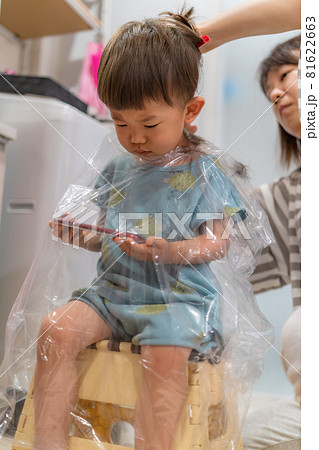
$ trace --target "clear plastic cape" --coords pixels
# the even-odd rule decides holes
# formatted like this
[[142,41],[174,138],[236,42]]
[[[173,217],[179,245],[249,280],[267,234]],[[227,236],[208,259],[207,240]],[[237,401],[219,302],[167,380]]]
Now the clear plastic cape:
[[[167,155],[156,158],[126,152],[112,134],[104,140],[74,183],[70,185],[57,206],[39,252],[17,298],[8,320],[6,330],[5,357],[1,367],[0,390],[0,436],[19,430],[18,421],[35,369],[38,348],[38,360],[49,361],[53,351],[59,360],[59,347],[54,345],[54,333],[46,330],[57,323],[49,314],[61,307],[79,302],[89,306],[108,326],[112,333],[108,345],[120,349],[128,343],[132,344],[133,356],[143,347],[165,346],[190,349],[189,364],[197,364],[196,369],[199,374],[204,363],[214,366],[220,374],[222,397],[226,402],[227,415],[219,404],[213,420],[209,419],[205,406],[197,405],[202,411],[200,424],[203,430],[207,419],[210,423],[203,448],[213,448],[218,438],[222,449],[238,448],[241,428],[249,402],[251,389],[263,370],[264,354],[273,340],[273,330],[257,306],[248,277],[253,273],[258,254],[274,240],[267,217],[255,198],[244,167],[209,143],[204,141],[190,149],[177,148]],[[134,448],[134,433],[127,431],[127,423],[137,427],[133,412],[124,419],[118,409],[108,410],[102,400],[96,400],[79,397],[76,407],[70,407],[70,436],[93,441],[99,449],[106,443]],[[34,448],[34,436],[16,432],[15,442],[18,448]],[[89,349],[82,349],[78,374],[80,380],[92,362],[89,357],[86,363],[85,354]],[[53,369],[46,373],[48,390],[56,389]],[[177,441],[184,433],[176,431],[173,449],[182,448]],[[226,423],[232,423],[232,431],[226,435]],[[112,426],[103,424],[110,413]],[[99,409],[101,417],[97,420],[93,413]],[[148,371],[142,358],[138,364]],[[63,448],[53,442],[51,448]],[[231,408],[226,401],[233,398]],[[169,421],[170,405],[166,405]],[[106,391],[109,380],[104,380]],[[156,366],[148,369],[156,372]],[[202,389],[206,389],[205,377]],[[51,392],[56,396],[65,394]]]

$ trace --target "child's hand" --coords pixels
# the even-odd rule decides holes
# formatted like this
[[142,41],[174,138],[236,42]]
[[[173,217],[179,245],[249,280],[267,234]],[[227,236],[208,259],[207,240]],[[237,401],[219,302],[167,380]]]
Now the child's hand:
[[[65,223],[57,223],[50,219],[49,225],[53,230],[53,235],[60,239],[63,243],[68,244],[87,249],[91,251],[100,251],[101,245],[101,236],[97,235],[86,241],[85,237],[86,238],[90,232],[90,231],[79,229],[72,226],[75,219],[70,217]],[[66,216],[63,217],[65,220]]]
[[[70,217],[67,221],[66,220],[64,224],[60,222],[58,223],[52,220],[49,221],[49,225],[53,230],[53,235],[61,240],[63,243],[68,244],[72,244],[74,239],[73,232],[74,231],[72,226],[71,226],[74,221],[75,220]],[[61,217],[64,219],[66,219],[67,215],[67,214]]]
[[49,225],[53,230],[53,235],[61,240],[63,243],[73,245],[71,244],[75,244],[82,247],[84,243],[84,238],[89,232],[82,230],[75,229],[72,224],[75,220],[71,218],[63,223],[57,223],[51,220],[50,219]]
[[117,236],[112,239],[119,246],[122,251],[138,260],[145,261],[152,261],[162,263],[170,263],[170,244],[164,239],[155,238],[154,236],[147,238],[146,242],[141,244],[136,242],[133,238],[128,238],[124,240]]

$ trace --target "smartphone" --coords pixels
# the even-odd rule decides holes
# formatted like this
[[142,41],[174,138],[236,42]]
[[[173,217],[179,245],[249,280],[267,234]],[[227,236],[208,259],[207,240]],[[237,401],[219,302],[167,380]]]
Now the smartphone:
[[134,239],[136,242],[141,243],[145,243],[145,239],[142,237],[138,235],[131,233],[121,233],[118,231],[106,228],[99,226],[94,226],[89,224],[76,222],[68,221],[62,218],[57,218],[59,219],[53,219],[53,222],[58,224],[67,225],[67,226],[86,230],[98,233],[99,234],[111,234],[115,236],[121,236],[123,239],[130,238]]

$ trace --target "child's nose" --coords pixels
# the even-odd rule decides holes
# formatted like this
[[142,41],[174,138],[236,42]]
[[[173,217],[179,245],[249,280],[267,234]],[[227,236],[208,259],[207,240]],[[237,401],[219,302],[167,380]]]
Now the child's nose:
[[132,130],[131,133],[131,142],[134,144],[142,144],[146,142],[146,138],[145,133],[141,130]]

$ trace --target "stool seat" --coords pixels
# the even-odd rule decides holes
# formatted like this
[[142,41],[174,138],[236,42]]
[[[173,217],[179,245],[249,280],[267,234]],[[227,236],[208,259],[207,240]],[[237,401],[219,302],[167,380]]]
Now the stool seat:
[[[69,445],[69,450],[91,450],[95,449],[118,450],[127,450],[131,448],[114,441],[112,431],[117,423],[134,425],[136,399],[142,382],[142,367],[140,361],[139,349],[127,342],[116,343],[104,340],[96,343],[96,348],[87,348],[78,355],[77,364],[79,379],[79,398],[77,406],[73,414],[72,432]],[[194,352],[187,368],[188,391],[187,398],[171,450],[242,450],[238,424],[236,395],[225,395],[223,387],[223,363],[213,364]],[[26,443],[34,444],[33,388],[31,384],[14,440],[12,450],[26,450]]]

